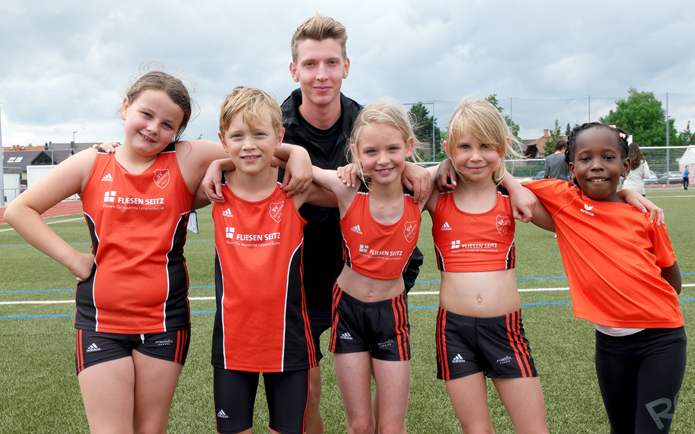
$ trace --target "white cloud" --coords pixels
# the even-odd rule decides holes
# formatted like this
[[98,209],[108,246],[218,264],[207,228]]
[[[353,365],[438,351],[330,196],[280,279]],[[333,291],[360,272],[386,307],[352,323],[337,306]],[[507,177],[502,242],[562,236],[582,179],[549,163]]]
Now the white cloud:
[[[532,2],[452,1],[382,1],[318,2],[309,0],[248,2],[215,0],[195,2],[153,0],[146,2],[130,0],[115,2],[2,0],[0,20],[0,100],[3,109],[2,128],[4,145],[67,141],[77,129],[79,141],[122,140],[122,123],[116,113],[129,82],[146,60],[158,60],[172,73],[185,75],[193,85],[202,114],[189,125],[187,137],[216,140],[218,106],[224,94],[237,85],[255,85],[274,93],[281,102],[296,85],[289,76],[289,41],[298,24],[318,11],[340,20],[349,29],[348,53],[353,65],[343,88],[346,94],[363,103],[384,95],[408,102],[436,100],[435,113],[443,128],[456,102],[469,93],[484,97],[495,92],[505,108],[531,137],[558,118],[561,124],[583,121],[588,114],[587,95],[595,96],[596,114],[617,97],[625,97],[630,87],[662,93],[695,94],[695,62],[690,54],[695,46],[695,32],[690,31],[695,11],[686,0],[667,2],[605,0],[598,8],[576,0],[562,2],[543,0]],[[695,97],[684,96],[672,102],[679,129],[694,116]]]

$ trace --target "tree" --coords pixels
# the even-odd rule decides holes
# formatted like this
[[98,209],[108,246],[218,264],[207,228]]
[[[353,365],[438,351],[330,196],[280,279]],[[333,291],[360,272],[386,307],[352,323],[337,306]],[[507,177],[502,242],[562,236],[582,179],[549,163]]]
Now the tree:
[[685,129],[677,134],[676,141],[670,144],[677,146],[689,146],[695,144],[695,136],[691,133],[690,126],[690,121],[688,121]]
[[426,161],[432,161],[432,147],[433,141],[432,137],[434,124],[435,150],[434,161],[441,161],[447,157],[441,145],[442,141],[442,132],[436,125],[436,119],[429,115],[429,112],[422,102],[418,102],[411,107],[409,111],[413,118],[413,129],[417,140],[421,142],[425,148],[424,152],[420,151],[421,158]]
[[500,105],[496,97],[497,94],[492,94],[485,99],[496,107],[503,116],[513,135],[518,138],[518,134],[520,129],[519,125],[513,122],[511,118],[503,113],[503,109]]
[[[641,146],[666,146],[666,130],[665,113],[660,102],[654,96],[653,92],[640,92],[630,87],[628,99],[616,101],[616,111],[611,110],[608,115],[600,119],[603,123],[620,127],[633,137],[633,141]],[[675,119],[670,119],[670,126],[669,139],[671,145],[676,143],[676,130],[674,126]]]
[[564,136],[561,131],[558,120],[556,118],[554,128],[550,130],[550,138],[545,142],[543,150],[543,157],[553,154],[555,151],[555,146],[557,142],[561,140]]
[[568,122],[566,126],[565,132],[564,134],[565,136],[569,136],[571,132],[572,129],[569,122]]

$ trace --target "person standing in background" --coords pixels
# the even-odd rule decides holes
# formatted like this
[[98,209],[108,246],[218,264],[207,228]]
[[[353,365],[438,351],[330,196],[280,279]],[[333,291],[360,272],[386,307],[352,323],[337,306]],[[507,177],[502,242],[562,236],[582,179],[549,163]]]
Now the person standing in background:
[[684,190],[688,190],[689,182],[689,166],[685,166],[685,170],[683,173],[683,180]]
[[543,178],[546,179],[557,179],[567,181],[568,179],[568,172],[567,165],[565,162],[565,158],[564,153],[567,145],[567,141],[564,137],[555,144],[555,152],[547,157],[545,160],[545,168]]
[[630,163],[630,171],[623,184],[623,189],[628,189],[635,190],[643,196],[646,196],[644,180],[650,178],[650,170],[648,164],[639,147],[636,143],[630,143],[629,148],[628,156]]

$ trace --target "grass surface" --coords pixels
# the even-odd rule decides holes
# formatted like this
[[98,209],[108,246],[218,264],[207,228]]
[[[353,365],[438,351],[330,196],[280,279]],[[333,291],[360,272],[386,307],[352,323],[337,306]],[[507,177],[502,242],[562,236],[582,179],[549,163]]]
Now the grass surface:
[[[87,433],[88,429],[74,368],[74,302],[57,304],[0,304],[0,433]],[[571,306],[570,302],[569,291],[521,292],[524,315],[524,325],[544,390],[550,433],[607,433],[609,429],[597,385],[593,362],[594,332],[592,324],[572,318]],[[434,335],[438,295],[413,295],[409,298],[413,360],[412,379],[407,424],[410,433],[457,433],[460,429],[442,381],[436,380],[435,348]],[[181,376],[172,407],[169,433],[214,433],[214,414],[210,354],[213,314],[215,307],[213,300],[195,301],[191,302],[193,331],[188,360]],[[74,278],[64,268],[29,246],[6,225],[0,225],[0,302],[73,300]],[[517,275],[519,289],[566,287],[567,282],[554,235],[526,224],[517,223]],[[647,195],[666,211],[667,224],[685,284],[695,284],[695,248],[692,219],[695,214],[695,193],[674,189],[660,189]],[[201,234],[189,233],[186,254],[191,286],[190,297],[214,297],[214,257],[212,225],[209,208],[199,213]],[[324,386],[321,405],[327,433],[345,432],[345,416],[335,378],[331,355],[327,350],[327,333],[322,337]],[[695,406],[695,351],[689,343],[687,368],[671,433],[690,434],[695,432],[692,410]],[[419,245],[426,259],[413,292],[437,291],[439,274],[434,259],[429,217],[425,214]],[[82,252],[89,251],[89,238],[84,220],[76,216],[49,219],[66,222],[51,225],[52,229]],[[511,423],[493,387],[488,381],[491,415],[497,433],[513,433]],[[680,297],[687,332],[695,326],[695,287],[684,287]],[[262,386],[258,393],[254,424],[256,432],[268,432],[267,408]],[[539,277],[556,277],[552,279],[529,279]]]

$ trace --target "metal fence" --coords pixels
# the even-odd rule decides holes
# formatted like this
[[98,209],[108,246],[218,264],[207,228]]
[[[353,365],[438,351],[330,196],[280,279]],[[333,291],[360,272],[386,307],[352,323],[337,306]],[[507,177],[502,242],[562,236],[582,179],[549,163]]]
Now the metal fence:
[[[609,110],[615,110],[617,101],[626,100],[628,95],[620,97],[600,96],[590,96],[579,98],[553,99],[532,99],[497,96],[498,103],[504,114],[510,117],[520,128],[519,137],[524,140],[532,140],[541,137],[544,129],[554,129],[556,119],[563,133],[568,123],[572,127],[576,124],[595,121],[609,114]],[[667,118],[675,120],[675,127],[678,132],[683,131],[690,120],[695,130],[695,94],[683,94],[667,92],[653,95],[660,102]],[[436,118],[436,126],[444,131],[459,101],[430,100],[421,102],[428,110],[430,115]],[[407,107],[412,106],[415,102],[403,104]],[[487,97],[487,95],[475,95],[479,97]],[[663,144],[667,145],[665,135]]]
[[[653,175],[650,180],[645,180],[645,185],[657,185],[662,186],[681,185],[683,169],[686,164],[689,165],[690,173],[695,172],[695,162],[689,159],[695,156],[694,147],[678,146],[670,146],[666,147],[640,147]],[[523,178],[527,177],[536,178],[542,178],[544,169],[545,159],[511,159],[505,161],[507,171],[517,178]],[[688,156],[684,159],[684,155],[690,147],[691,151]],[[427,162],[423,165],[430,165],[438,163]],[[667,173],[671,173],[670,177],[666,176]]]

